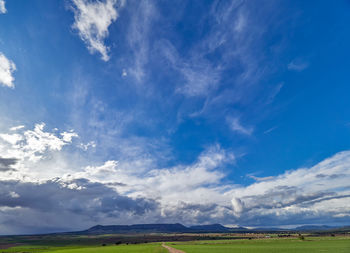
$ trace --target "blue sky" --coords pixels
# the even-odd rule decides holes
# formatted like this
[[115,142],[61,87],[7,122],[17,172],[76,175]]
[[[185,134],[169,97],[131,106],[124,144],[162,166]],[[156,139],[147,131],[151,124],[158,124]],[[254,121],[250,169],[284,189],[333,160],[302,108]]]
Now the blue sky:
[[[31,1],[7,0],[0,2],[0,188],[3,197],[0,201],[0,234],[62,231],[81,229],[97,224],[121,224],[163,222],[181,222],[187,225],[213,223],[248,226],[291,226],[301,224],[318,224],[341,225],[350,224],[350,130],[349,69],[350,63],[349,2],[344,0],[331,4],[326,1],[137,1],[100,0]],[[33,219],[18,219],[24,215]],[[44,214],[46,222],[39,223]]]

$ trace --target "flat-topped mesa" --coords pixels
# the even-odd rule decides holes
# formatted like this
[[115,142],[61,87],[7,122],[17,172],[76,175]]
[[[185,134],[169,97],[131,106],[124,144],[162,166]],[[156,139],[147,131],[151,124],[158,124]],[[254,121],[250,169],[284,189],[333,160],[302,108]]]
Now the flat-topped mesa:
[[92,234],[102,234],[125,233],[134,233],[151,232],[170,233],[187,232],[191,232],[193,231],[189,228],[181,224],[177,223],[173,224],[145,224],[123,225],[107,225],[105,226],[101,225],[97,225],[90,228],[88,230],[82,231],[83,233]]

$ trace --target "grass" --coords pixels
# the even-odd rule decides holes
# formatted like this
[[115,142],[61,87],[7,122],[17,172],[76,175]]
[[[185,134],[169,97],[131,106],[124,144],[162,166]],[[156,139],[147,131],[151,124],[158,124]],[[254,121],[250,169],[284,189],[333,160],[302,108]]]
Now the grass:
[[80,246],[79,245],[75,246],[62,247],[42,246],[35,246],[31,245],[25,246],[18,246],[3,250],[0,250],[0,252],[25,253],[42,253],[46,252],[65,253],[97,253],[95,252],[104,253],[119,253],[123,252],[128,253],[167,253],[168,251],[162,247],[160,243],[150,243],[148,244],[142,244],[124,245],[126,244],[115,246],[96,246],[92,247]]
[[308,238],[303,241],[296,239],[267,239],[245,240],[235,240],[213,241],[200,241],[172,243],[166,243],[171,247],[185,251],[187,253],[204,253],[208,252],[223,253],[312,253],[316,252],[345,253],[350,253],[350,238],[348,237],[338,238],[324,237],[322,238]]
[[121,252],[130,253],[138,253],[142,252],[147,253],[166,253],[167,251],[159,244],[140,244],[136,245],[125,245],[113,246],[97,247],[78,249],[71,249],[55,251],[57,253],[94,253],[98,252],[105,253],[117,253]]
[[[321,253],[350,253],[350,236],[345,236],[325,237],[305,237],[305,241],[295,238],[274,238],[254,239],[250,240],[246,239],[203,240],[197,240],[185,242],[168,242],[167,245],[184,251],[187,253],[204,253],[208,252],[221,253],[312,253],[316,252]],[[6,249],[0,249],[0,253],[44,253],[48,252],[63,253],[94,253],[98,252],[105,253],[117,253],[121,252],[130,253],[165,253],[168,251],[161,246],[161,243],[151,243],[125,244],[115,245],[115,240],[105,241],[100,241],[93,237],[72,238],[66,237],[60,238],[54,237],[45,238],[31,237],[19,240],[13,238],[7,239],[3,239],[2,245],[11,244],[13,247]],[[21,243],[21,245],[13,245],[13,243]],[[105,242],[108,246],[102,246]]]

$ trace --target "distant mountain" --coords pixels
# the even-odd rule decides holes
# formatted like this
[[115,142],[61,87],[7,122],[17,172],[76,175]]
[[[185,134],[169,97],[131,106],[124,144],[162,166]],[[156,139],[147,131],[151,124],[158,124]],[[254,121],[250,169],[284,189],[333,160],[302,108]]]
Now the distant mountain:
[[228,228],[220,224],[212,224],[208,225],[202,225],[190,226],[189,228],[192,230],[200,231],[213,232],[229,232],[230,230],[230,228]]
[[177,223],[175,224],[147,224],[125,225],[109,225],[105,226],[101,225],[97,225],[88,229],[77,233],[84,234],[102,234],[135,233],[194,233],[198,232],[202,233],[219,232],[217,233],[226,232],[230,232],[237,229],[241,231],[243,229],[248,230],[244,228],[229,228],[224,226],[220,224],[202,225],[187,227],[181,224]]
[[338,227],[333,226],[319,225],[305,225],[303,226],[296,227],[296,228],[292,230],[299,231],[321,231],[333,229]]
[[249,231],[256,232],[268,233],[269,232],[278,232],[289,231],[293,231],[289,229],[285,229],[276,227],[263,227],[259,228],[249,229]]
[[191,229],[187,228],[181,224],[177,223],[175,224],[146,224],[124,225],[111,225],[105,226],[99,225],[92,227],[88,230],[82,231],[79,233],[86,234],[107,234],[130,233],[158,233],[191,232]]
[[83,231],[77,232],[70,232],[76,234],[89,234],[93,235],[104,234],[121,234],[144,233],[243,233],[250,232],[265,233],[272,232],[270,233],[285,232],[304,232],[308,231],[317,232],[348,231],[350,228],[348,227],[334,227],[322,225],[322,226],[309,225],[305,226],[301,226],[294,229],[270,228],[262,228],[248,229],[244,227],[240,227],[232,228],[226,227],[220,224],[198,225],[187,227],[178,223],[173,224],[146,224],[124,225],[106,225],[108,226],[99,225],[95,226]]
[[244,227],[235,227],[233,228],[229,228],[229,232],[235,233],[236,232],[245,232],[250,231],[252,230]]

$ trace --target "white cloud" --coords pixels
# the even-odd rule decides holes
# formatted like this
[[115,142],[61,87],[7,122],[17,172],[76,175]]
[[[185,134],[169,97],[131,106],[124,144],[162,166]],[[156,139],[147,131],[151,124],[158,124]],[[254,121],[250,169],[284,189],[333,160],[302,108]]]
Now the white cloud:
[[10,128],[10,131],[16,131],[24,128],[26,126],[22,125],[18,125],[20,126],[15,126]]
[[[350,151],[345,151],[337,154],[332,157],[325,160],[310,168],[302,168],[295,170],[288,171],[283,174],[255,183],[246,187],[239,187],[229,192],[233,197],[233,207],[235,208],[237,202],[242,203],[243,210],[241,211],[245,216],[247,223],[250,218],[250,222],[260,216],[279,216],[279,222],[288,222],[293,225],[292,217],[295,215],[300,215],[298,222],[302,219],[315,218],[322,219],[335,217],[340,213],[346,213],[350,212],[350,206],[348,205],[350,197],[350,187],[349,189],[350,173],[349,169],[350,163]],[[308,216],[301,216],[307,212]]]
[[0,0],[0,14],[3,14],[7,12],[6,8],[5,7],[5,1],[4,0]]
[[[234,155],[223,150],[219,146],[214,146],[202,153],[194,164],[186,166],[182,165],[169,168],[159,169],[160,168],[142,172],[128,169],[122,164],[117,161],[110,160],[99,166],[88,166],[83,171],[65,176],[67,180],[85,178],[94,182],[105,183],[121,182],[127,184],[117,191],[126,192],[131,196],[144,196],[144,197],[161,199],[161,202],[167,205],[173,202],[177,203],[179,200],[184,201],[190,201],[199,203],[208,201],[210,195],[212,195],[208,189],[217,187],[220,180],[224,177],[223,173],[215,170],[220,166],[228,162],[234,161]],[[205,193],[208,195],[205,199],[200,196]]]
[[80,143],[79,146],[82,150],[86,151],[90,148],[95,148],[96,146],[96,142],[92,141],[89,142],[84,144],[85,143]]
[[274,178],[273,176],[261,177],[254,176],[253,174],[250,174],[246,176],[256,181],[265,181],[274,179]]
[[[0,149],[1,155],[12,157],[19,159],[27,159],[34,162],[38,161],[43,158],[44,153],[47,151],[60,151],[62,147],[72,142],[72,138],[79,136],[73,132],[64,132],[60,134],[63,137],[61,138],[53,133],[44,131],[45,123],[35,124],[34,130],[26,130],[19,133],[0,133]],[[22,128],[16,128],[19,129],[24,129]]]
[[118,16],[118,6],[121,7],[124,3],[124,1],[112,0],[99,1],[77,0],[72,0],[74,4],[75,8],[73,8],[75,16],[75,21],[73,25],[74,29],[78,30],[79,34],[81,38],[86,44],[90,52],[90,53],[99,52],[102,56],[102,60],[108,61],[110,57],[108,53],[109,53],[109,49],[104,43],[104,39],[109,35],[108,28],[113,22],[117,20]]
[[234,119],[229,119],[229,122],[232,130],[244,135],[252,135],[253,131],[254,131],[253,127],[249,127],[243,126],[240,122],[239,118],[232,118]]
[[157,11],[154,5],[154,1],[144,1],[139,1],[137,5],[132,16],[127,37],[129,45],[133,53],[132,63],[128,71],[136,80],[138,82],[143,83],[146,73],[146,64],[148,63],[149,57],[150,43],[149,32],[151,31],[152,27],[151,27],[153,19],[157,16]]
[[188,58],[180,56],[178,52],[175,48],[170,41],[163,41],[158,44],[162,52],[171,65],[172,68],[177,71],[183,76],[184,82],[178,85],[176,89],[176,92],[184,95],[189,97],[200,96],[208,96],[217,86],[220,80],[220,71],[216,68],[207,60],[199,56],[201,54],[196,54],[192,57]]
[[73,141],[71,140],[75,137],[78,137],[78,134],[74,132],[73,131],[72,129],[70,132],[64,132],[59,135],[61,135],[64,142],[69,143]]
[[123,69],[122,71],[122,75],[120,76],[125,77],[128,75],[126,69]]
[[292,61],[288,64],[288,67],[287,65],[288,70],[292,70],[295,71],[300,72],[308,68],[309,67],[309,63],[299,59],[296,59]]
[[277,84],[271,91],[268,97],[267,96],[266,104],[269,104],[273,102],[275,98],[280,92],[283,87],[284,87],[284,83],[282,82],[278,84]]
[[16,145],[19,141],[23,140],[23,136],[18,134],[2,134],[1,132],[0,137],[1,139],[13,145]]
[[13,73],[16,69],[16,67],[14,63],[5,56],[5,55],[0,52],[0,85],[6,86],[12,88],[14,88],[14,80]]
[[232,198],[231,202],[233,210],[235,216],[239,217],[242,213],[244,209],[244,203],[238,198],[234,198],[236,197]]
[[256,178],[258,182],[245,186],[236,185],[228,182],[224,183],[226,174],[219,168],[234,160],[234,156],[218,147],[214,146],[201,154],[195,163],[188,165],[180,165],[169,168],[159,168],[139,173],[135,170],[129,170],[117,161],[108,161],[100,166],[88,166],[83,171],[63,177],[63,180],[68,182],[83,178],[115,188],[118,192],[131,198],[139,197],[158,200],[161,218],[168,222],[172,220],[191,224],[199,222],[231,222],[244,225],[266,225],[275,221],[274,225],[304,223],[312,223],[314,218],[325,223],[346,217],[350,210],[348,203],[350,196],[349,182],[350,178],[350,173],[348,169],[350,165],[350,151],[342,152],[317,164],[310,168],[304,168],[288,171],[278,176],[262,178]]
[[[234,184],[228,180],[227,173],[223,168],[235,162],[235,156],[217,145],[207,148],[192,164],[180,164],[164,168],[157,166],[152,156],[139,157],[139,153],[127,148],[124,154],[120,155],[119,160],[108,160],[100,165],[92,164],[91,157],[82,163],[75,164],[73,159],[78,158],[64,156],[64,151],[78,146],[71,144],[77,135],[73,132],[45,131],[44,124],[37,124],[33,130],[19,129],[15,132],[4,133],[0,134],[0,194],[3,198],[3,203],[0,207],[3,212],[14,217],[20,213],[27,213],[28,208],[36,218],[42,212],[56,207],[46,197],[68,204],[66,211],[79,220],[74,226],[84,226],[84,217],[89,217],[102,222],[144,222],[147,218],[148,222],[182,222],[186,224],[216,222],[246,225],[274,225],[302,223],[311,223],[315,219],[327,223],[348,219],[350,194],[349,182],[350,178],[350,151],[341,152],[309,168],[304,168],[288,171],[282,174],[263,178],[250,176],[258,181],[248,186]],[[26,207],[28,195],[26,189],[31,189],[36,196],[43,196],[45,203]],[[77,213],[73,212],[75,205],[69,198],[73,194],[77,198],[87,198]],[[18,206],[25,205],[15,211],[12,206],[7,206],[8,198],[18,202]],[[41,195],[43,190],[52,192],[46,196]],[[115,205],[122,205],[126,204],[115,210]],[[111,215],[119,218],[110,220]],[[139,217],[133,213],[142,213]]]
[[13,191],[12,191],[8,194],[13,198],[18,198],[21,196],[19,194]]
[[234,29],[236,32],[240,32],[244,30],[246,25],[246,16],[241,12],[239,12],[238,17],[235,22],[234,27]]

